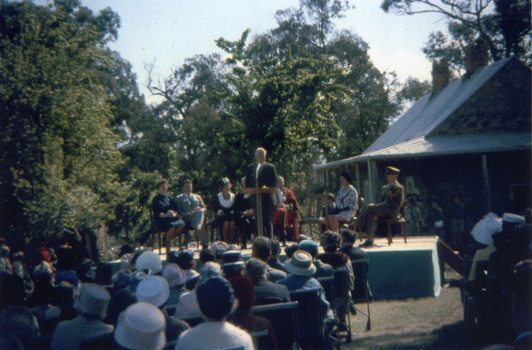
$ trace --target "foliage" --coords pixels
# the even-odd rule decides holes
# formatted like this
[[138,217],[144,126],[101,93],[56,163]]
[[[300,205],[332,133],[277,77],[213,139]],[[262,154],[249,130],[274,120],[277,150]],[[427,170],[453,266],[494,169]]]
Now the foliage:
[[520,58],[528,65],[532,65],[531,54],[531,0],[383,0],[380,7],[386,12],[392,11],[400,15],[410,15],[426,13],[435,13],[443,15],[449,22],[449,35],[440,32],[432,33],[426,46],[423,51],[431,59],[444,58],[448,60],[455,75],[459,75],[463,67],[464,47],[476,39],[481,39],[487,44],[492,60],[496,61],[514,55]]
[[[0,88],[0,157],[2,164],[0,183],[2,195],[2,230],[22,236],[39,233],[52,234],[62,227],[70,227],[82,230],[95,229],[103,222],[115,220],[116,204],[131,196],[129,183],[120,178],[119,171],[125,164],[116,144],[121,140],[113,131],[121,120],[132,119],[126,116],[125,105],[135,92],[126,92],[134,80],[133,76],[119,88],[111,85],[121,80],[109,78],[117,72],[112,65],[122,65],[130,73],[126,63],[104,48],[107,42],[116,38],[119,21],[118,16],[108,8],[96,15],[76,1],[56,1],[52,6],[37,6],[30,2],[17,3],[0,1],[0,74],[3,82]],[[143,104],[140,98],[137,104]]]

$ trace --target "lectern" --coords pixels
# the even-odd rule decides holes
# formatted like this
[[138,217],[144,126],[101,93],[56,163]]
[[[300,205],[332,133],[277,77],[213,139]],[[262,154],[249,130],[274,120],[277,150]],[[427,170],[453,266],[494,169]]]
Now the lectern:
[[263,229],[264,229],[262,213],[262,195],[270,195],[276,193],[277,189],[278,188],[272,187],[257,188],[245,188],[241,191],[245,194],[250,195],[255,195],[256,197],[257,204],[256,208],[258,208],[258,213],[256,213],[257,228],[257,232],[259,236],[263,236]]

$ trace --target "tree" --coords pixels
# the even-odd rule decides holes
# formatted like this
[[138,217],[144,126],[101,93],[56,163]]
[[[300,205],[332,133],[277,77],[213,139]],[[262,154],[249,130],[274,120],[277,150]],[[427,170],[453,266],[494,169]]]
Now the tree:
[[386,12],[392,11],[400,15],[410,15],[426,13],[435,13],[443,15],[449,22],[449,30],[452,40],[442,33],[432,33],[427,46],[424,51],[429,58],[446,58],[450,63],[455,65],[455,72],[460,72],[456,69],[459,59],[458,51],[463,52],[464,43],[470,43],[473,37],[483,40],[488,47],[492,59],[496,61],[513,54],[531,64],[530,58],[531,4],[530,0],[396,0],[383,0],[380,7]]
[[119,21],[117,15],[106,9],[97,16],[76,1],[56,1],[53,6],[37,6],[30,2],[15,3],[2,0],[0,4],[0,75],[3,81],[0,87],[0,157],[2,165],[0,180],[2,203],[2,230],[22,237],[37,233],[52,234],[62,227],[71,227],[83,230],[90,230],[113,218],[114,206],[129,190],[128,184],[120,181],[116,170],[124,164],[116,145],[120,140],[109,127],[113,117],[105,88],[96,82],[98,74],[108,64],[108,57],[102,48],[115,37]]

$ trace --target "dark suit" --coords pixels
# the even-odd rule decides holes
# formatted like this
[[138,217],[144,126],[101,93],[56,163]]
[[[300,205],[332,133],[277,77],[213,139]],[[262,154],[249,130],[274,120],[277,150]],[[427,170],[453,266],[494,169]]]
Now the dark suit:
[[254,291],[256,298],[256,303],[261,305],[261,301],[265,299],[277,298],[285,302],[290,302],[290,298],[289,291],[286,286],[273,283],[263,278],[254,281]]
[[[266,162],[262,164],[257,177],[257,168],[258,164],[254,163],[249,166],[246,171],[246,188],[277,187],[277,174],[274,166]],[[264,230],[264,234],[268,237],[272,237],[273,231],[273,217],[274,207],[272,195],[262,195],[262,215]],[[255,207],[254,211],[258,214],[258,209],[256,196],[250,196],[251,204]]]

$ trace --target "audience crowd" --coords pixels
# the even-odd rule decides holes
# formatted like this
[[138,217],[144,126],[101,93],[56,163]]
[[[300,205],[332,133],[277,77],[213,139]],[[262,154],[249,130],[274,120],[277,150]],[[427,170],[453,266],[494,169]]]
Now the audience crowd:
[[[299,242],[285,248],[288,259],[283,263],[279,258],[282,248],[278,240],[258,237],[253,241],[252,256],[245,262],[238,247],[215,241],[209,248],[201,250],[196,264],[194,252],[185,249],[168,253],[165,265],[154,251],[140,250],[125,254],[114,264],[95,264],[89,260],[80,258],[79,246],[70,244],[72,232],[64,232],[60,247],[42,249],[36,261],[25,260],[23,252],[11,253],[5,241],[1,241],[0,304],[0,349],[48,349],[52,350],[99,349],[212,349],[219,348],[278,349],[274,326],[270,320],[253,314],[252,309],[256,306],[290,302],[290,292],[303,289],[320,288],[324,333],[332,330],[328,321],[334,317],[324,291],[316,278],[333,275],[334,269],[348,269],[350,278],[349,290],[353,288],[354,278],[349,259],[365,258],[364,251],[353,247],[356,237],[356,232],[344,230],[341,235],[328,231],[323,234],[324,253],[319,254],[319,244],[302,235]],[[189,321],[202,316],[202,323],[195,322],[190,328]],[[322,344],[327,348],[331,345],[324,339]]]

